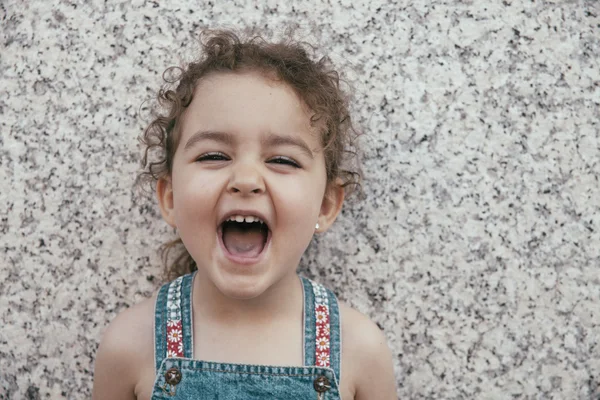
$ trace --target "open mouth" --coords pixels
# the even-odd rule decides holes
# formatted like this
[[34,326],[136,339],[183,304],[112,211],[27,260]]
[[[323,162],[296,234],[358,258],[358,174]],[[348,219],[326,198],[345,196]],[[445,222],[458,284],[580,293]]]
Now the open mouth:
[[258,257],[265,249],[269,240],[269,230],[268,225],[256,218],[251,217],[239,218],[231,217],[222,223],[219,230],[223,246],[228,253],[235,258],[254,259]]

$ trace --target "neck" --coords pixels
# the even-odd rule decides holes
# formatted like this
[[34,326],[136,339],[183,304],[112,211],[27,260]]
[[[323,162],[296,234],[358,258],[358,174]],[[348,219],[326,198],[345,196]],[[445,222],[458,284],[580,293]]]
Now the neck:
[[250,299],[236,299],[225,296],[208,278],[203,276],[199,271],[194,283],[193,304],[196,313],[215,322],[228,324],[263,323],[282,317],[294,316],[298,310],[302,308],[302,284],[295,272],[288,274],[257,297]]

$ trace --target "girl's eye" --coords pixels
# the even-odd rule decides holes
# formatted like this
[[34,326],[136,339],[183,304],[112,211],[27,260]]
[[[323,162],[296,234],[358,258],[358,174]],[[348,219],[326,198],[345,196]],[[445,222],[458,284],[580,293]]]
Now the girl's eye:
[[217,152],[213,152],[211,153],[207,153],[203,154],[196,159],[197,162],[208,161],[224,161],[228,160],[228,158],[225,154]]
[[301,168],[299,164],[292,159],[287,157],[280,156],[272,158],[267,162],[275,164],[287,165],[291,166],[295,168]]

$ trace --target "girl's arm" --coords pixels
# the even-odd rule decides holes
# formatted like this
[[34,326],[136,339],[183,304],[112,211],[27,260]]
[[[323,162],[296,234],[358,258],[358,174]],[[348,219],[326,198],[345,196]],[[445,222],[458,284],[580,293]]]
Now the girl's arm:
[[136,386],[140,377],[140,372],[148,360],[148,352],[153,349],[152,338],[152,322],[147,323],[147,306],[146,301],[122,312],[111,322],[103,336],[96,357],[94,373],[93,400],[136,400]]
[[342,304],[342,319],[343,323],[342,332],[343,353],[342,358],[343,365],[342,378],[349,377],[353,383],[354,400],[394,400],[398,398],[395,380],[392,355],[385,336],[378,326],[361,313]]

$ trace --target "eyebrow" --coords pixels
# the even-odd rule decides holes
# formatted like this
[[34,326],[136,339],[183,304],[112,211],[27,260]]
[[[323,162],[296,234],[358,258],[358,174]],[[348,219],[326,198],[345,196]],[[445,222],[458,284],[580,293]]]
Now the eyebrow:
[[210,140],[223,143],[228,145],[232,145],[234,141],[233,137],[230,133],[215,131],[198,131],[192,135],[185,145],[184,150],[186,150],[193,146],[196,143],[205,140]]
[[[301,139],[290,136],[270,134],[261,139],[261,144],[268,147],[285,146],[293,146],[298,148],[309,157],[313,160],[314,156],[308,145]],[[233,135],[227,132],[213,131],[198,131],[192,135],[185,145],[184,150],[188,149],[198,142],[205,140],[210,140],[223,143],[232,146],[235,141]]]
[[298,148],[313,160],[314,157],[313,153],[309,147],[302,139],[289,136],[280,135],[274,134],[270,134],[261,140],[262,144],[268,147],[285,146],[293,146]]

